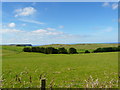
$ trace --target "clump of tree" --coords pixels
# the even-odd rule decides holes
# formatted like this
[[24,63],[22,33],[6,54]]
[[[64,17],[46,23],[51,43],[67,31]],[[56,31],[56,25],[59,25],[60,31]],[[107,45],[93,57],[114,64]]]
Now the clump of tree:
[[120,51],[120,47],[119,46],[117,47],[108,47],[102,48],[98,48],[92,52],[95,52],[93,53],[102,52],[113,52]]
[[33,52],[39,52],[39,47],[32,47],[31,50]]
[[67,49],[66,50],[63,46],[62,48],[58,48],[58,53],[61,54],[68,54]]
[[45,47],[47,48],[41,47],[30,47],[32,48],[28,47],[24,47],[23,50],[25,52],[35,52],[47,54],[68,54],[67,50],[63,47],[61,48],[56,49],[53,47]]
[[44,53],[45,52],[45,48],[43,47],[39,47],[39,53]]
[[30,47],[26,47],[22,49],[24,50],[22,51],[27,52],[32,52],[32,51]]
[[85,53],[90,53],[90,51],[86,50],[85,49]]
[[49,47],[45,48],[45,49],[44,53],[47,54],[58,54],[58,50],[52,47]]
[[74,48],[69,48],[69,54],[76,54],[77,52],[78,51]]
[[[45,47],[47,48],[43,47],[24,47],[23,50],[25,52],[35,52],[47,54],[77,54],[78,53],[76,49],[74,48],[70,48],[69,47],[68,52],[67,49],[64,48],[64,47],[56,49],[53,47]],[[93,51],[94,53],[101,52],[113,52],[120,51],[120,46],[116,47],[110,47],[98,48]],[[86,49],[84,53],[89,53],[91,52],[87,50]]]

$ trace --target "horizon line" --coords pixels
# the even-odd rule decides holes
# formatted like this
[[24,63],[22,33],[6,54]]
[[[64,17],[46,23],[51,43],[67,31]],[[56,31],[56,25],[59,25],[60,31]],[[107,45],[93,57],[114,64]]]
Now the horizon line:
[[47,44],[37,44],[25,43],[16,43],[12,44],[14,43],[8,44],[0,44],[1,45],[10,45],[21,44],[25,44],[38,45],[46,45],[59,44],[119,44],[120,42],[92,42],[86,43],[88,42],[84,43],[53,43],[49,44],[51,43]]

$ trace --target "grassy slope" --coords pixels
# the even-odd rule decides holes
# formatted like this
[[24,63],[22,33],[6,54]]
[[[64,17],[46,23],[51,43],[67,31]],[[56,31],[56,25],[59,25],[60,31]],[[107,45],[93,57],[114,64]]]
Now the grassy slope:
[[[20,76],[22,79],[22,84],[18,83],[13,87],[23,87],[23,81],[29,82],[29,76],[32,76],[33,82],[32,84],[26,83],[24,87],[29,87],[27,86],[33,85],[30,87],[39,87],[39,81],[38,79],[40,74],[46,75],[47,81],[47,87],[53,79],[54,77],[54,82],[55,86],[53,87],[69,87],[69,84],[70,86],[72,82],[72,87],[82,87],[82,84],[79,83],[84,83],[84,80],[89,78],[90,74],[94,79],[99,78],[99,79],[100,82],[109,81],[112,79],[113,79],[117,80],[118,64],[118,54],[117,52],[105,53],[99,53],[83,54],[65,55],[61,54],[57,55],[48,55],[37,53],[23,53],[25,52],[18,53],[20,54],[13,52],[16,50],[21,51],[18,49],[13,50],[13,46],[12,48],[9,47],[10,50],[9,51],[7,46],[7,49],[3,49],[3,72],[4,76],[3,76],[6,80],[5,87],[12,87],[12,83],[13,84],[17,82],[15,82],[12,81],[15,81],[15,75],[20,75]],[[5,56],[4,53],[7,53]],[[27,71],[28,73],[28,74],[26,73]],[[9,73],[9,77],[8,75]]]
[[[84,52],[86,50],[92,51],[96,49],[96,48],[103,47],[116,47],[119,45],[117,44],[53,44],[49,45],[44,45],[39,47],[56,47],[54,48],[65,47],[67,49],[72,47],[76,48],[78,52]],[[14,51],[21,52],[24,47],[8,46],[3,46],[1,47],[5,50],[9,50]]]
[[119,45],[117,44],[52,44],[50,45],[44,45],[42,46],[49,47],[47,46],[58,47],[63,47],[67,48],[74,47],[77,49],[95,49],[101,47],[117,47]]
[[[6,50],[7,52],[7,50],[17,52],[22,52],[22,49],[25,47],[15,46],[2,46],[2,50]],[[3,51],[3,53],[4,53],[4,52]]]
[[67,49],[72,47],[76,48],[78,52],[85,52],[83,51],[88,50],[92,52],[94,50],[100,47],[102,48],[103,47],[117,47],[119,45],[117,44],[53,44],[49,45],[43,45],[43,47],[54,47],[58,48],[61,47],[65,47]]

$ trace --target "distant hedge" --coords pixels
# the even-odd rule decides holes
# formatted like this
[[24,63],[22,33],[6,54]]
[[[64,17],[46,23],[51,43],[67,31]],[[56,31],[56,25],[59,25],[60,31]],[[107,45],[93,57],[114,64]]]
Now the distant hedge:
[[67,50],[63,47],[62,48],[58,48],[58,53],[61,54],[68,54]]
[[86,50],[85,49],[85,53],[90,53],[90,51]]
[[76,54],[77,52],[78,51],[74,48],[69,48],[69,54]]
[[31,48],[27,47],[22,49],[24,50],[22,51],[27,52],[31,52],[32,51]]
[[[25,52],[35,52],[47,54],[77,54],[78,53],[76,49],[74,48],[69,48],[68,51],[66,51],[68,50],[63,47],[57,49],[53,47],[45,47],[47,48],[43,47],[24,47],[23,50]],[[93,51],[93,53],[102,52],[113,52],[120,51],[120,46],[116,47],[109,47],[101,48],[97,48],[97,49]],[[91,52],[87,50],[86,49],[84,53],[89,53]]]
[[23,50],[25,52],[35,52],[47,54],[70,54],[68,53],[73,54],[77,53],[77,50],[74,48],[70,48],[68,52],[67,49],[64,48],[64,47],[56,49],[53,47],[45,47],[47,48],[41,47],[24,47]]
[[95,52],[93,53],[100,52],[113,52],[120,51],[120,46],[118,47],[110,47],[102,48],[98,48],[92,52]]
[[58,50],[52,47],[48,47],[44,49],[46,50],[42,53],[49,54],[58,54]]

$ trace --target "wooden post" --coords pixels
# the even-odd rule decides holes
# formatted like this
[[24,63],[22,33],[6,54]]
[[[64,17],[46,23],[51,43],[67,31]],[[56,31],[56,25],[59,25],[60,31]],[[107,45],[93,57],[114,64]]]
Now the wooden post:
[[42,79],[41,82],[41,90],[45,90],[46,83],[46,79]]

